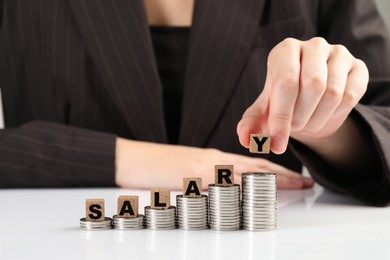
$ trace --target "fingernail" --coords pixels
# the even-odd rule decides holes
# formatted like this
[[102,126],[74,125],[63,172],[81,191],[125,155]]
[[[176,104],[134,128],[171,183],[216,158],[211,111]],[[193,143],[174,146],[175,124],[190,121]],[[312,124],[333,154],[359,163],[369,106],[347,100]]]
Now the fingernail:
[[308,187],[312,187],[314,185],[314,181],[313,179],[308,177],[304,177],[303,180],[305,186]]
[[287,147],[287,139],[279,134],[271,139],[271,144],[274,152],[278,154],[284,153]]

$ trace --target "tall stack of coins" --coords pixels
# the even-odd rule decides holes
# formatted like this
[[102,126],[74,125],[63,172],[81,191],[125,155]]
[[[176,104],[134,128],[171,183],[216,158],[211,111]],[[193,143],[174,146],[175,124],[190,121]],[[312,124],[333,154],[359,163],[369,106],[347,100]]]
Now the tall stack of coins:
[[240,227],[240,186],[236,184],[232,186],[217,186],[213,184],[209,184],[209,220],[210,228],[214,230],[228,231],[229,230],[238,230]]
[[276,212],[277,191],[276,186],[276,174],[272,173],[242,173],[242,200],[243,222],[243,228],[250,231],[263,231],[272,230],[276,228],[277,221]]
[[187,177],[183,179],[183,195],[177,195],[176,199],[178,227],[181,229],[191,230],[195,230],[204,229],[208,228],[208,203],[207,196],[202,194],[202,179],[198,177]]
[[172,206],[166,209],[161,209],[151,208],[150,206],[146,206],[145,209],[145,220],[147,229],[175,229],[176,227],[176,207]]
[[216,230],[238,230],[241,225],[240,198],[240,186],[234,183],[234,165],[215,165],[215,184],[208,185],[209,191],[209,220],[210,228]]
[[208,229],[208,205],[207,196],[203,195],[200,197],[185,197],[182,195],[177,195],[176,200],[177,198],[177,213],[178,227],[181,229],[191,230],[202,229]]

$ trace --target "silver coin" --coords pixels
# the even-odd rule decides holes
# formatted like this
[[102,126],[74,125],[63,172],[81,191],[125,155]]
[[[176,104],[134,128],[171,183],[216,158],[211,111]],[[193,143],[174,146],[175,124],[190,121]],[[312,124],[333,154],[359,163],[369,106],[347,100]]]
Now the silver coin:
[[171,230],[176,229],[176,226],[154,226],[151,225],[147,226],[147,229],[156,230]]
[[179,205],[181,204],[177,205],[177,211],[181,211],[185,210],[186,211],[197,212],[202,211],[206,209],[207,211],[208,206],[206,205],[201,206],[185,205]]
[[243,215],[246,215],[251,214],[251,215],[255,214],[255,216],[275,216],[277,211],[275,210],[270,210],[272,211],[266,210],[244,210],[243,213]]
[[271,208],[276,207],[277,204],[273,202],[268,203],[266,202],[256,202],[258,203],[243,204],[243,208],[247,209],[254,208]]
[[275,227],[262,227],[258,228],[254,227],[243,227],[244,230],[251,231],[257,231],[255,232],[261,231],[265,232],[268,231],[272,231],[276,229],[276,225]]
[[258,193],[271,194],[277,194],[277,190],[276,192],[275,187],[267,187],[255,189],[250,187],[245,187],[242,193],[243,195],[260,194]]
[[243,227],[248,227],[265,228],[276,227],[276,222],[270,222],[266,223],[268,222],[262,223],[248,223],[244,222],[243,225]]
[[200,212],[192,214],[193,213],[179,213],[177,217],[178,218],[184,218],[188,219],[186,218],[193,219],[199,219],[206,218],[207,216],[208,211],[206,210],[201,212]]
[[242,178],[247,177],[247,178],[256,177],[274,177],[278,176],[274,173],[264,172],[246,172],[241,174]]
[[260,181],[262,182],[256,181],[247,181],[242,184],[242,189],[243,189],[251,187],[257,189],[269,188],[276,184],[276,182],[275,181],[271,182],[266,182]]
[[243,221],[243,225],[276,225],[277,220],[276,219],[272,220],[264,221],[258,220],[260,221],[249,221],[245,219]]
[[184,208],[189,211],[202,211],[203,209],[207,209],[207,205],[199,205],[201,206],[195,205],[189,205],[177,204],[177,209],[178,211],[183,209]]
[[216,224],[210,224],[210,228],[212,229],[219,230],[236,230],[240,229],[241,226],[240,223],[238,223],[234,225],[223,225],[218,223]]
[[249,197],[243,198],[242,203],[243,204],[248,204],[258,202],[272,202],[276,203],[277,202],[277,198],[276,197],[272,198],[262,197],[258,196],[260,197]]
[[249,215],[245,215],[247,216],[243,216],[243,221],[250,222],[262,222],[273,221],[277,219],[277,217],[267,216],[258,216],[255,218],[254,218]]
[[277,199],[276,198],[272,199],[268,199],[259,197],[257,198],[247,198],[242,201],[242,204],[245,205],[245,204],[247,205],[259,203],[272,203],[276,204],[277,203]]
[[277,192],[273,190],[268,191],[262,190],[264,191],[257,191],[249,189],[246,189],[242,194],[242,196],[243,198],[257,196],[262,195],[260,196],[265,196],[272,197],[270,196],[277,197]]
[[261,208],[252,208],[248,207],[250,208],[243,208],[242,213],[244,214],[248,212],[256,212],[260,214],[266,214],[266,213],[270,214],[275,215],[277,210],[274,208],[269,208],[265,207]]
[[271,222],[243,222],[243,226],[246,227],[246,226],[251,227],[273,227],[277,225],[276,221],[271,221],[273,222],[269,221]]

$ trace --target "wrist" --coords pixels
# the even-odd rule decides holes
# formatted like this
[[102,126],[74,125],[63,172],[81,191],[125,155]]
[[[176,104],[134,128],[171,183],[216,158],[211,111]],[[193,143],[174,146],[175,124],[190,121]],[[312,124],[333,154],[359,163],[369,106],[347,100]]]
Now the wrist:
[[117,186],[121,187],[122,185],[122,178],[123,168],[122,170],[123,165],[122,160],[123,162],[122,156],[123,158],[123,142],[126,141],[122,138],[118,137],[116,139],[115,159],[115,182]]
[[[135,159],[135,154],[132,153],[138,149],[134,147],[137,142],[130,140],[118,137],[116,140],[115,166],[115,181],[117,186],[122,187],[131,185],[131,177],[132,172],[130,166],[135,164],[130,160]],[[128,148],[131,147],[131,149]]]

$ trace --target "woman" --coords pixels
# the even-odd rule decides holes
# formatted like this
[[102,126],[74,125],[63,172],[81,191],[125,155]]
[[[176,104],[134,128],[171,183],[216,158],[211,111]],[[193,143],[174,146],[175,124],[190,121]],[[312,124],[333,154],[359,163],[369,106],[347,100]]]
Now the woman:
[[[324,186],[348,194],[373,205],[386,205],[390,200],[389,156],[389,66],[390,58],[389,39],[373,1],[250,0],[236,1],[199,0],[195,2],[174,0],[119,1],[63,0],[51,1],[3,0],[0,42],[0,81],[3,94],[6,129],[0,133],[0,178],[2,187],[120,186],[137,188],[164,187],[180,188],[182,176],[200,176],[205,185],[212,182],[213,164],[234,163],[237,176],[244,171],[270,171],[278,173],[278,188],[304,188],[313,186],[313,180],[299,176],[302,164],[306,165],[315,179]],[[270,133],[273,154],[263,158],[252,158],[246,149],[250,133]]]

